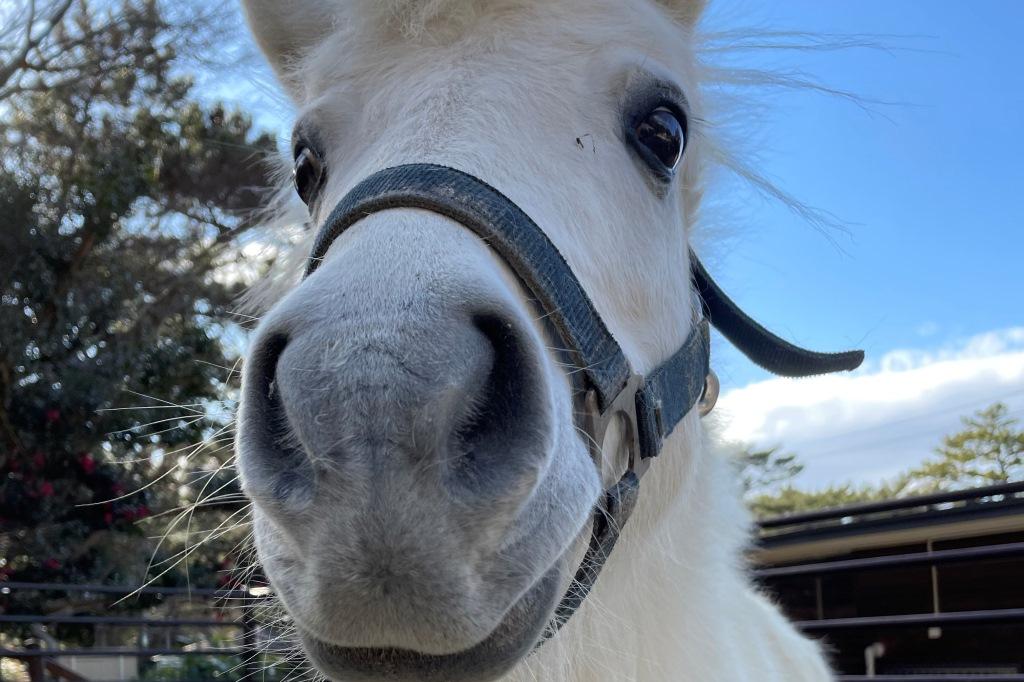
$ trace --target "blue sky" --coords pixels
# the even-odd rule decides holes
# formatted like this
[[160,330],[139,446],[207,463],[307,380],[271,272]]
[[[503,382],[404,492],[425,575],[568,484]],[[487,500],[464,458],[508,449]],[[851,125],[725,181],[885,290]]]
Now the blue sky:
[[[850,224],[850,236],[836,235],[841,251],[778,205],[752,205],[747,216],[751,225],[719,266],[722,282],[753,311],[777,328],[805,343],[831,349],[860,343],[872,356],[903,346],[937,345],[981,332],[1022,324],[1024,284],[1020,265],[1024,244],[1024,59],[1019,46],[1019,30],[1024,24],[1024,2],[861,1],[856,3],[789,0],[784,3],[726,2],[711,16],[716,27],[752,23],[826,33],[883,35],[875,40],[915,50],[849,50],[820,55],[805,53],[783,60],[753,57],[754,65],[796,64],[830,85],[870,98],[903,104],[873,105],[874,115],[839,99],[795,92],[774,100],[779,106],[757,134],[771,147],[761,168],[801,200],[832,213]],[[753,367],[736,366],[729,377],[733,386],[764,376]]]
[[[758,68],[800,69],[823,83],[878,102],[865,109],[843,99],[804,92],[786,92],[768,99],[767,115],[747,130],[762,172],[799,200],[832,214],[848,225],[848,233],[834,232],[830,241],[783,206],[765,200],[738,183],[724,182],[713,198],[728,208],[720,215],[730,236],[709,258],[718,281],[753,315],[789,339],[822,350],[862,347],[868,352],[867,366],[853,375],[796,381],[772,379],[722,342],[716,342],[713,361],[725,388],[717,421],[725,438],[797,451],[807,466],[801,482],[813,486],[845,481],[877,481],[925,458],[942,435],[956,429],[961,416],[1003,398],[1017,416],[1024,416],[1024,283],[1020,273],[1024,242],[1024,68],[1018,35],[1024,24],[1024,2],[928,0],[786,0],[716,0],[705,25],[711,29],[755,28],[860,36],[890,48],[780,54],[777,50],[748,54],[741,63]],[[234,79],[230,93],[260,115],[257,120],[287,133],[289,108],[265,86],[239,91]],[[212,77],[208,86],[223,92],[223,83]]]
[[715,346],[730,422],[723,428],[730,437],[793,449],[808,463],[803,481],[814,485],[847,480],[873,482],[924,458],[942,435],[956,428],[961,415],[1001,398],[1024,417],[1024,281],[1021,262],[1024,251],[1024,65],[1018,34],[1024,23],[1024,2],[885,1],[833,2],[795,0],[780,3],[724,1],[717,5],[710,23],[723,28],[745,25],[839,34],[865,34],[895,49],[750,56],[748,63],[761,67],[800,67],[828,85],[892,104],[871,105],[871,113],[840,99],[799,92],[777,98],[755,137],[764,144],[762,169],[796,197],[849,223],[850,234],[833,234],[839,249],[779,205],[753,200],[743,207],[744,227],[716,263],[721,283],[750,311],[787,337],[823,350],[860,346],[869,353],[867,369],[843,380],[774,381],[722,343]]

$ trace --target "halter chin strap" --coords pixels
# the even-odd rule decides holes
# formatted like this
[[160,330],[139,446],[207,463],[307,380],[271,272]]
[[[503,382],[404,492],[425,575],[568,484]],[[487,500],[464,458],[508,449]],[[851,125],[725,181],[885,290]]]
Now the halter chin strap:
[[774,373],[789,376],[806,376],[856,368],[863,361],[863,351],[829,354],[808,351],[788,343],[757,324],[723,293],[691,251],[692,276],[703,303],[703,319],[694,324],[682,346],[647,376],[637,375],[564,258],[540,227],[512,201],[480,179],[455,169],[431,164],[411,164],[381,170],[362,181],[343,198],[324,223],[316,239],[305,276],[313,274],[336,238],[359,220],[382,210],[409,208],[427,210],[452,219],[481,237],[514,271],[550,321],[582,377],[581,427],[588,433],[592,454],[599,463],[607,429],[617,420],[630,455],[626,472],[604,495],[595,513],[590,545],[572,586],[562,599],[541,642],[554,635],[584,601],[635,506],[641,478],[678,423],[697,405],[702,415],[709,411],[717,394],[717,381],[710,369],[709,321],[755,363]]

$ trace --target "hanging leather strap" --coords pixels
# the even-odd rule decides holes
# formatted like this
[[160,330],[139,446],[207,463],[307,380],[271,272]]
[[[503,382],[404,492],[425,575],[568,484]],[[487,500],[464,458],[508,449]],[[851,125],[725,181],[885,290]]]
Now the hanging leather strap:
[[807,350],[790,343],[772,333],[748,316],[727,296],[710,276],[700,261],[691,253],[691,264],[695,285],[702,301],[704,314],[719,331],[746,356],[757,365],[777,375],[789,377],[803,377],[856,369],[864,361],[864,351],[858,350],[836,353],[824,353]]

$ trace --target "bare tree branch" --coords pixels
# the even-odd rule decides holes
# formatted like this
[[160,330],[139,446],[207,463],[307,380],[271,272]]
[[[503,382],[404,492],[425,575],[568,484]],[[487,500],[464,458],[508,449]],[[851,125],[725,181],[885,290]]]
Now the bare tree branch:
[[53,10],[43,24],[39,33],[34,35],[37,9],[35,0],[30,0],[28,17],[24,27],[25,37],[22,47],[18,52],[7,59],[6,63],[0,64],[0,88],[6,85],[21,69],[31,68],[27,58],[48,38],[62,21],[73,4],[73,0],[62,0]]

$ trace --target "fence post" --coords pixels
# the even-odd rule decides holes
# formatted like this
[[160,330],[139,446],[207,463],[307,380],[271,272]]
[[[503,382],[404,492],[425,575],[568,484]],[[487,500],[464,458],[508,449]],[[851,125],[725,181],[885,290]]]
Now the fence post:
[[243,606],[242,624],[243,632],[242,636],[243,660],[242,669],[243,675],[242,679],[248,682],[254,682],[259,679],[259,674],[262,670],[262,666],[259,660],[256,626],[257,625],[250,608]]
[[[30,656],[26,658],[29,675],[31,682],[45,682],[45,672],[44,659],[40,656]],[[27,639],[24,646],[26,650],[31,651],[39,650],[41,648],[38,639]]]

